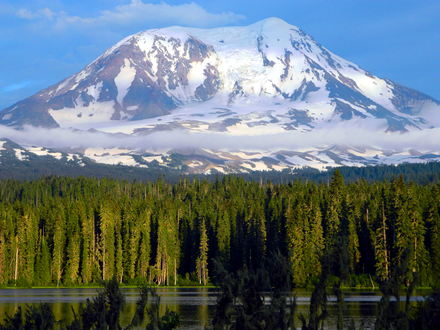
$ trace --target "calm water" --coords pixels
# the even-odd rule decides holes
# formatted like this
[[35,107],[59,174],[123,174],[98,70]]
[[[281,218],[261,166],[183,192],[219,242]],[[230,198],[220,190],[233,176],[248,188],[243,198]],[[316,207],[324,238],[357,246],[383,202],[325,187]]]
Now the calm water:
[[[24,312],[26,304],[45,302],[51,303],[57,319],[73,320],[72,307],[77,314],[81,303],[97,294],[97,289],[9,289],[0,291],[0,320],[4,319],[6,313],[12,315],[16,307],[21,305]],[[179,313],[181,321],[181,329],[203,329],[205,325],[209,325],[214,313],[215,298],[216,290],[203,288],[197,289],[190,289],[181,288],[177,289],[156,289],[161,298],[162,313],[165,313],[165,306]],[[357,328],[363,320],[366,329],[372,329],[377,311],[377,304],[381,297],[380,291],[366,291],[354,290],[344,292],[349,312],[347,320],[347,326],[350,318],[354,318]],[[129,324],[135,311],[135,303],[139,296],[138,289],[122,289],[126,299],[126,304],[121,321],[122,325]],[[297,290],[298,313],[307,314],[311,291],[305,290]],[[336,299],[331,295],[329,305],[329,310],[331,315],[336,313],[335,307]],[[418,292],[411,300],[421,300],[428,292]],[[326,325],[327,329],[334,329],[334,318],[330,317]],[[403,295],[400,300],[406,300]]]

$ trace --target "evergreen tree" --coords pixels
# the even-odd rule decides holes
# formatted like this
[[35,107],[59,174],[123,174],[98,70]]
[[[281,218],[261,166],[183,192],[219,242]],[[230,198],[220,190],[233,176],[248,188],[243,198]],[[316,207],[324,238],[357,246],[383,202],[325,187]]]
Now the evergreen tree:
[[8,277],[8,273],[7,269],[10,267],[8,267],[7,256],[7,249],[4,234],[2,229],[0,227],[0,285],[3,285],[7,283]]
[[64,278],[64,282],[74,284],[78,283],[79,272],[81,252],[80,249],[80,228],[78,212],[77,205],[73,204],[68,208],[66,226],[66,235],[67,243],[66,252],[67,250],[66,262]]
[[332,178],[332,181],[330,185],[328,200],[326,207],[326,213],[324,226],[325,230],[325,243],[326,251],[329,252],[334,248],[336,236],[338,235],[340,229],[340,225],[342,213],[342,203],[345,196],[345,187],[344,180],[339,170],[336,169]]
[[374,245],[376,261],[375,266],[376,270],[376,274],[381,280],[385,280],[389,278],[389,271],[390,265],[388,252],[387,237],[387,228],[384,207],[382,204],[382,213],[378,220],[378,226],[373,236],[375,240],[375,244]]
[[[150,210],[147,208],[140,214],[138,223],[139,223],[140,236],[139,241],[139,252],[133,256],[137,261],[136,275],[146,278],[150,265],[151,244],[150,239]],[[132,242],[133,246],[136,243],[137,239],[135,237]],[[133,230],[136,231],[137,229]],[[151,275],[151,269],[150,272]]]
[[409,263],[410,267],[412,267],[413,272],[418,272],[421,283],[427,283],[428,279],[428,254],[425,245],[425,225],[423,220],[418,198],[416,188],[413,182],[410,182],[408,186],[408,214],[410,229],[407,235],[408,241],[408,245],[413,249],[413,259]]
[[202,219],[200,226],[200,237],[199,254],[197,258],[197,265],[196,263],[198,278],[199,276],[199,283],[205,285],[207,284],[208,276],[208,238],[205,223],[205,219]]
[[306,273],[308,277],[313,276],[318,276],[321,272],[321,266],[320,257],[324,248],[324,241],[322,225],[322,218],[316,186],[313,186],[309,192],[309,199],[304,206],[306,214],[308,226],[305,238],[304,253],[304,257],[306,269]]
[[81,279],[83,284],[87,284],[93,281],[93,269],[96,262],[96,258],[95,253],[96,245],[95,238],[96,236],[95,231],[95,227],[94,218],[91,214],[87,214],[84,203],[80,203],[78,207],[79,207],[79,212],[81,223]]
[[406,243],[404,239],[404,233],[409,229],[406,208],[406,186],[401,175],[398,180],[393,179],[391,183],[388,199],[388,213],[390,236],[390,243],[393,248],[391,258],[394,265],[400,260],[402,252],[406,249]]
[[286,216],[286,230],[288,242],[290,260],[293,268],[293,283],[299,285],[304,285],[307,278],[307,272],[305,262],[304,248],[305,240],[305,235],[304,231],[306,219],[303,211],[304,209],[302,204],[298,203],[293,209],[288,208]]
[[7,204],[0,203],[0,258],[1,262],[0,267],[1,267],[0,272],[1,273],[0,277],[3,284],[6,284],[9,280],[13,278],[14,261],[15,251],[15,231],[13,217],[13,211],[11,206]]
[[44,233],[40,233],[39,247],[36,262],[36,282],[40,285],[49,285],[51,282],[51,259],[49,247],[48,247]]
[[356,205],[355,206],[353,201],[344,211],[345,215],[347,219],[348,229],[348,240],[349,238],[348,246],[350,258],[350,268],[352,273],[355,273],[359,264],[360,260],[359,242],[357,220],[360,216],[359,214],[359,210]]
[[124,266],[124,278],[128,279],[132,279],[135,277],[137,254],[139,246],[140,232],[140,228],[137,222],[137,215],[134,209],[133,210],[133,205],[129,205],[126,209],[123,216],[122,229],[122,238],[124,254],[123,264]]
[[123,267],[123,249],[122,238],[120,224],[118,222],[115,228],[115,241],[116,246],[115,261],[115,270],[116,274],[115,274],[118,281],[122,283],[123,279],[124,270]]
[[[202,284],[212,271],[214,257],[219,259],[231,271],[236,271],[246,264],[250,270],[258,269],[272,251],[277,250],[292,259],[296,285],[302,285],[321,272],[322,265],[318,256],[333,249],[341,235],[347,239],[350,272],[356,274],[364,273],[385,280],[391,274],[404,250],[409,246],[414,250],[409,262],[412,270],[418,272],[422,283],[428,284],[440,275],[440,253],[439,186],[418,186],[412,183],[406,184],[403,178],[369,184],[362,180],[345,186],[341,173],[336,170],[330,185],[296,182],[280,184],[247,181],[236,176],[226,176],[213,182],[195,179],[190,182],[184,178],[176,185],[170,185],[163,176],[159,182],[120,182],[110,179],[63,178],[49,177],[31,183],[12,180],[0,182],[0,283],[35,284],[88,283],[115,276],[120,281],[129,282],[136,277],[153,277],[159,283],[176,283],[177,276],[196,271]],[[150,263],[155,265],[153,273]]]
[[116,215],[111,201],[106,201],[106,203],[101,205],[99,214],[100,218],[100,241],[99,243],[101,256],[102,280],[110,280],[114,276],[115,264],[115,227]]
[[[52,272],[53,282],[57,284],[57,288],[59,286],[61,281],[64,269],[65,253],[64,255],[65,241],[65,223],[64,216],[61,212],[55,215],[55,223],[53,237],[52,263]],[[61,211],[61,209],[58,210]]]
[[38,237],[38,224],[35,216],[30,207],[26,207],[23,211],[23,214],[19,218],[18,229],[17,227],[18,233],[19,259],[18,263],[19,267],[19,277],[28,284],[32,284],[34,282],[35,272],[35,266]]
[[169,259],[168,248],[167,243],[169,242],[168,237],[169,233],[166,218],[162,210],[159,210],[157,218],[157,234],[156,263],[155,268],[157,272],[157,280],[158,284],[167,283],[169,267]]
[[439,186],[433,186],[431,190],[431,196],[428,210],[427,215],[427,224],[429,225],[428,234],[428,244],[431,258],[430,259],[432,274],[440,275],[440,226],[439,205],[440,197]]
[[218,217],[216,233],[218,254],[219,259],[225,268],[228,268],[229,264],[230,254],[230,242],[231,232],[229,216],[228,211],[226,207],[222,207],[219,212]]

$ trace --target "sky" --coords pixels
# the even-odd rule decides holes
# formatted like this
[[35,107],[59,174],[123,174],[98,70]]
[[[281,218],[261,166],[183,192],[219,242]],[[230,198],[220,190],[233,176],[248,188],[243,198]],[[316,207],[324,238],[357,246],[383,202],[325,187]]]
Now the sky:
[[299,27],[332,52],[356,64],[375,75],[415,89],[440,100],[440,1],[420,0],[264,0],[181,1],[115,0],[78,0],[74,1],[60,0],[2,0],[0,6],[0,110],[13,104],[80,71],[109,48],[125,37],[143,30],[179,25],[188,27],[209,28],[224,26],[246,26],[269,17],[278,17],[291,24]]

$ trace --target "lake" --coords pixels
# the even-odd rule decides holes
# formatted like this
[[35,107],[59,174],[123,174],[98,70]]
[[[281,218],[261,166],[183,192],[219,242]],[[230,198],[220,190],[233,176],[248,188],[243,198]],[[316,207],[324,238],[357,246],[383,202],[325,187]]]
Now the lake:
[[[45,302],[52,304],[56,319],[62,319],[73,320],[72,306],[77,314],[81,303],[97,294],[97,289],[85,288],[81,289],[0,289],[0,320],[4,320],[6,313],[12,316],[16,307],[21,305],[24,313],[26,304]],[[162,315],[165,311],[165,306],[179,313],[181,322],[181,329],[204,329],[204,325],[209,325],[214,315],[214,307],[216,300],[216,290],[204,288],[160,288],[156,290],[161,299]],[[347,326],[350,318],[354,318],[357,328],[362,320],[365,324],[365,329],[373,329],[377,308],[377,304],[381,297],[381,292],[375,291],[348,290],[344,292],[348,309]],[[121,288],[126,298],[126,304],[121,319],[121,324],[124,326],[130,323],[135,311],[136,301],[139,297],[139,291],[134,288]],[[311,290],[300,289],[296,291],[298,305],[297,314],[302,313],[307,316]],[[336,299],[333,295],[329,298],[329,310],[331,317],[336,314]],[[424,295],[428,295],[429,291],[418,291],[412,300],[422,300]],[[326,329],[335,329],[335,318],[330,317],[326,324]],[[402,293],[401,301],[405,300],[404,293]],[[301,326],[298,320],[297,327]]]

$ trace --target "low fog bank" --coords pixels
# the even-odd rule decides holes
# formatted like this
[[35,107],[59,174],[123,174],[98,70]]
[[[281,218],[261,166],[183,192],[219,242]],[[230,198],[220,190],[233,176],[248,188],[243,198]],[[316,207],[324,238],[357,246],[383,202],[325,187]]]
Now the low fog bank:
[[191,148],[197,147],[210,149],[237,150],[265,150],[275,151],[281,149],[294,150],[335,145],[344,145],[377,148],[383,150],[401,151],[413,149],[423,152],[433,152],[440,151],[440,128],[402,133],[392,133],[374,132],[358,128],[346,129],[316,129],[310,132],[288,131],[282,133],[250,136],[239,136],[226,133],[196,133],[180,130],[158,132],[147,135],[108,134],[96,131],[81,131],[69,129],[45,129],[28,126],[19,131],[5,126],[0,126],[0,138],[7,138],[21,145],[28,145],[51,148],[64,148],[68,147],[77,148],[103,148],[154,149]]

